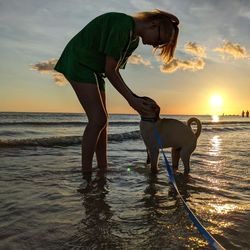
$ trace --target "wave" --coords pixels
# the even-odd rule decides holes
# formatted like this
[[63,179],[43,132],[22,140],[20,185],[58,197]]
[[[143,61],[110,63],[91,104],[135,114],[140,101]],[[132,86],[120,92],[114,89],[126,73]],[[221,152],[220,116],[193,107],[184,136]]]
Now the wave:
[[221,121],[217,122],[202,122],[202,125],[249,125],[250,123],[250,121]]
[[[80,136],[65,136],[61,137],[57,137],[39,138],[19,139],[11,140],[0,140],[0,148],[21,147],[37,147],[35,146],[42,147],[54,147],[61,146],[61,147],[77,145],[81,144],[82,137]],[[113,142],[118,142],[130,140],[136,140],[141,139],[140,131],[138,130],[130,132],[118,134],[112,134],[108,135],[108,141]]]
[[[16,122],[12,121],[14,122],[0,122],[0,126],[14,126],[18,125],[23,126],[79,126],[86,125],[88,121],[82,121],[84,122],[78,121],[72,121],[74,122],[68,121],[30,121]],[[202,125],[211,125],[215,126],[224,125],[249,125],[250,121],[225,121],[213,122],[207,121],[209,122],[202,122]],[[134,126],[138,125],[139,127],[139,121],[109,121],[109,125],[114,126]],[[183,121],[184,123],[187,121]]]
[[236,131],[249,130],[250,128],[250,127],[203,127],[202,130],[202,132],[223,132]]
[[[28,122],[0,122],[0,126],[14,126],[18,125],[23,126],[80,126],[85,125],[88,123],[86,122],[64,122],[66,121],[60,122],[41,122],[37,121],[33,122],[34,121],[30,122],[26,121]],[[111,121],[110,120],[109,125],[114,126],[126,126],[139,125],[139,122],[133,122],[115,121]]]
[[[24,147],[29,146],[34,147],[38,146],[45,147],[55,147],[59,146],[63,147],[77,145],[81,144],[81,136],[59,136],[61,137],[57,137],[35,138],[22,139],[6,140],[0,140],[0,148],[19,147]],[[141,138],[140,132],[141,131],[137,130],[136,131],[128,132],[117,134],[109,134],[108,137],[108,141],[111,142],[119,142],[131,140],[140,140]],[[203,134],[205,132],[211,133],[209,132],[217,132],[215,133],[226,132],[244,130],[249,130],[250,128],[242,127],[221,127],[223,128],[215,127],[217,128],[212,127],[210,128],[203,128],[202,130]]]

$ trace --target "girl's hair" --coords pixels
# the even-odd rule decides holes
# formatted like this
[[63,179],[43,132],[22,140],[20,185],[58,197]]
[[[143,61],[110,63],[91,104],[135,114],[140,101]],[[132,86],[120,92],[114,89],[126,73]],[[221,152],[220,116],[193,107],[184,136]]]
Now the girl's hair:
[[140,12],[135,15],[137,18],[145,21],[160,20],[160,24],[161,26],[162,24],[165,29],[169,28],[168,24],[171,23],[174,31],[172,39],[167,43],[160,46],[154,49],[155,50],[153,51],[160,50],[159,55],[163,61],[167,63],[171,61],[173,57],[177,42],[177,40],[179,32],[179,26],[178,28],[179,23],[179,19],[174,15],[167,12],[162,11],[158,9],[156,9],[152,11]]

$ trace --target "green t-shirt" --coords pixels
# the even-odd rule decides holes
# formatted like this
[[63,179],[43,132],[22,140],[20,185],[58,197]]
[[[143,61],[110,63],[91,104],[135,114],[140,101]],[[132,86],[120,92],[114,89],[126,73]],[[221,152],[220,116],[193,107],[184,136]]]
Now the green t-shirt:
[[119,68],[125,68],[126,63],[128,58],[138,46],[139,41],[139,37],[134,37],[134,21],[131,16],[121,13],[110,12],[97,17],[89,23],[76,35],[72,38],[65,48],[54,69],[62,73],[67,77],[74,80],[81,80],[81,65],[89,68],[96,72],[105,73],[105,62],[106,56],[110,56],[118,61]]

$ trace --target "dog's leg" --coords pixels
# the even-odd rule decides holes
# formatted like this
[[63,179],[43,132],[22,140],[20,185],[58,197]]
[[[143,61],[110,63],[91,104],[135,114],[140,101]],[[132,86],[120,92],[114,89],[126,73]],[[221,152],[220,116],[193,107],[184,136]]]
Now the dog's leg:
[[187,174],[190,172],[190,158],[192,151],[190,154],[190,151],[186,149],[184,149],[182,148],[180,152],[180,157],[183,163],[184,167],[184,173]]
[[157,173],[158,169],[159,152],[159,149],[157,148],[153,148],[155,149],[150,149],[149,152],[151,163],[151,172],[153,173]]
[[180,157],[180,149],[178,148],[172,148],[171,152],[172,158],[172,166],[174,171],[178,170],[179,161]]

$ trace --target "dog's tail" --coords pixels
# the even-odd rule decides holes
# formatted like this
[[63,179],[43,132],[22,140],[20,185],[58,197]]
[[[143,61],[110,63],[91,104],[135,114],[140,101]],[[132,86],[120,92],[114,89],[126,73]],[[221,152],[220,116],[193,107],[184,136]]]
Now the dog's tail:
[[202,126],[200,120],[194,117],[190,118],[187,122],[187,124],[192,130],[191,125],[193,123],[195,123],[197,127],[196,132],[194,133],[197,139],[199,137],[201,132]]

